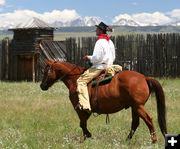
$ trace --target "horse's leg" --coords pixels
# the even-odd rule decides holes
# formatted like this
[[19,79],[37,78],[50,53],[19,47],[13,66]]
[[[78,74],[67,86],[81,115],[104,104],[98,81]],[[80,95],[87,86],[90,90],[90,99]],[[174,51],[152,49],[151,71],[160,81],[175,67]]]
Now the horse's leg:
[[132,113],[132,120],[131,129],[129,134],[127,138],[127,140],[131,139],[134,134],[136,130],[139,125],[139,116],[136,110],[132,107],[131,111]]
[[84,111],[80,110],[77,111],[77,112],[80,119],[80,127],[82,128],[84,140],[87,138],[90,138],[91,137],[91,133],[88,131],[87,126],[87,121],[91,114],[92,113],[88,113]]
[[152,120],[152,119],[149,115],[145,110],[143,105],[140,105],[137,109],[138,114],[145,122],[149,129],[152,141],[152,143],[154,143],[158,140],[157,139],[154,127]]

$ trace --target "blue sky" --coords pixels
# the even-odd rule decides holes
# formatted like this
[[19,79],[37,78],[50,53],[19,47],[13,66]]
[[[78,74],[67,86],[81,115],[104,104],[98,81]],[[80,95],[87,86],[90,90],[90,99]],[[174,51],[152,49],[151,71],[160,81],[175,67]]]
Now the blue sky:
[[[174,16],[177,18],[175,19],[180,19],[180,15],[176,15],[180,12],[180,0],[109,0],[111,1],[105,0],[0,0],[0,22],[2,18],[4,22],[4,17],[8,16],[9,18],[11,17],[7,15],[11,13],[11,16],[16,16],[17,10],[20,14],[20,11],[25,14],[30,13],[33,15],[38,15],[51,14],[55,10],[59,12],[58,14],[60,15],[60,12],[64,17],[66,14],[68,18],[69,17],[68,12],[64,13],[65,9],[69,11],[71,17],[68,19],[72,19],[74,17],[83,17],[90,16],[97,17],[106,22],[112,24],[113,20],[118,19],[117,17],[121,17],[127,15],[138,20],[136,21],[140,21],[137,18],[137,14],[141,14],[141,15],[145,13],[150,15],[151,17],[151,13],[155,17],[154,13],[158,13],[160,14],[156,14],[159,18],[162,14],[168,17]],[[168,18],[165,18],[165,21],[168,22]],[[17,18],[21,18],[20,17],[19,13]],[[54,19],[54,17],[50,17],[47,19],[51,18]],[[53,15],[55,15],[54,12]],[[63,17],[61,18],[64,19]],[[147,17],[142,17],[145,18]]]
[[174,9],[180,9],[180,0],[113,0],[109,1],[105,0],[7,0],[5,1],[5,5],[0,7],[1,9],[1,13],[10,12],[20,9],[26,9],[33,10],[40,13],[47,12],[49,12],[53,10],[61,10],[67,9],[72,10],[72,9],[76,10],[76,12],[82,16],[98,16],[104,19],[108,20],[112,18],[117,15],[125,13],[131,14],[138,13],[146,12],[151,13],[157,11],[165,13],[173,10]]

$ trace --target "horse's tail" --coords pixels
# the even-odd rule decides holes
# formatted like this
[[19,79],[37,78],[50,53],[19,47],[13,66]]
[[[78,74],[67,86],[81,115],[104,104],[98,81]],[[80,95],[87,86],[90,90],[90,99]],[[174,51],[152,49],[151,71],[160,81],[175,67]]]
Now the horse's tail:
[[165,97],[163,89],[160,83],[156,80],[152,78],[147,77],[146,80],[148,84],[150,91],[151,92],[155,92],[156,99],[157,105],[157,110],[158,116],[157,114],[158,120],[158,124],[159,122],[160,129],[164,137],[166,133],[167,134],[166,116],[166,112]]

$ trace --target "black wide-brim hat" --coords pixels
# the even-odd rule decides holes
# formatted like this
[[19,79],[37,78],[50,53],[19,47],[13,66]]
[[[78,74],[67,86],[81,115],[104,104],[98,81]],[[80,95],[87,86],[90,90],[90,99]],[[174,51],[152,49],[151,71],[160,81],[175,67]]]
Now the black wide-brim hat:
[[112,28],[109,27],[109,26],[102,22],[100,22],[99,25],[95,25],[95,26],[104,31],[108,31],[112,32]]

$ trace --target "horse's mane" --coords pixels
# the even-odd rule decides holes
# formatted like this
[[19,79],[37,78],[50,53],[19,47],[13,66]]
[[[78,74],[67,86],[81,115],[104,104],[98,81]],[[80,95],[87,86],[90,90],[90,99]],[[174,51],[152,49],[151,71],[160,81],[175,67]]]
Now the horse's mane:
[[[76,69],[77,68],[81,74],[82,73],[87,69],[87,68],[80,66],[79,65],[68,62],[64,61],[53,61],[57,64],[60,64],[65,66],[69,68],[69,69]],[[72,68],[70,68],[70,67],[71,67]]]

